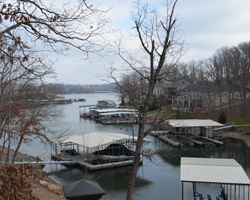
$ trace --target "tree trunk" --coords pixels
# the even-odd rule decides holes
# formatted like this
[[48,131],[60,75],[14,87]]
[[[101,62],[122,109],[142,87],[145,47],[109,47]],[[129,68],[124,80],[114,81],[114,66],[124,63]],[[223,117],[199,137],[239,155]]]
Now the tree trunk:
[[143,143],[144,133],[144,124],[143,122],[139,124],[138,138],[135,152],[133,165],[131,169],[129,181],[128,185],[127,196],[127,200],[133,200],[133,197],[135,185],[137,173],[140,163],[140,159],[141,151]]
[[246,116],[246,94],[245,90],[246,92],[245,87],[244,89],[241,85],[241,93],[242,99],[241,97],[242,101],[241,103],[242,105],[241,104],[242,109],[242,113],[241,113],[243,118],[244,117]]
[[23,139],[23,133],[20,137],[19,141],[14,153],[12,158],[11,162],[13,165],[16,158],[18,152],[21,146]]
[[3,141],[3,142],[0,155],[0,162],[2,162],[2,158],[3,152],[5,148],[6,138],[5,139],[6,134],[4,132]]
[[10,160],[9,157],[10,159],[10,145],[11,141],[10,140],[10,136],[8,136],[8,145],[6,157],[6,161],[5,165],[8,165]]

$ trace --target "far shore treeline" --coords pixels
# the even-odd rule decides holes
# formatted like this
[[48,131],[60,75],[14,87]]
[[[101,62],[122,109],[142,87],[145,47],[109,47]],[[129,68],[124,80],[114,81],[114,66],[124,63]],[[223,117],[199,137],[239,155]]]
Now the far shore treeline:
[[99,93],[108,92],[118,92],[117,87],[115,83],[103,84],[87,84],[83,85],[79,84],[67,84],[49,83],[51,84],[46,84],[46,85],[50,92],[52,92],[55,94],[73,94],[92,93],[96,93],[101,92]]

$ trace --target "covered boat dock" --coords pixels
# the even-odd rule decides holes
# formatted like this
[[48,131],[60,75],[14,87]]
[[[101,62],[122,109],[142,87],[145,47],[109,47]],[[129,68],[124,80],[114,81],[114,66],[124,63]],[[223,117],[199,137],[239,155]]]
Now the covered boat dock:
[[224,144],[220,141],[214,139],[213,129],[218,127],[222,127],[224,125],[209,119],[172,119],[166,121],[168,128],[169,126],[169,131],[155,131],[151,134],[166,142],[172,145],[177,146],[189,145],[193,145],[201,147],[206,146],[220,146]]
[[[86,133],[88,134],[69,136],[61,138],[53,143],[52,148],[52,159],[56,160],[69,161],[75,161],[81,166],[90,170],[94,170],[130,165],[133,163],[133,153],[135,146],[133,145],[137,142],[137,138],[130,135],[118,133],[98,132]],[[150,142],[152,140],[144,139],[144,143]]]
[[[182,157],[181,160],[181,171],[180,169],[181,177],[180,177],[182,184],[182,200],[210,199],[211,200],[215,199],[216,200],[250,200],[250,193],[249,189],[250,185],[250,181],[247,175],[241,165],[233,159],[207,158],[198,158]],[[214,196],[208,193],[212,191],[207,190],[206,193],[201,193],[197,188],[197,184],[213,184],[217,185],[221,192]]]
[[98,122],[104,125],[115,124],[132,124],[136,123],[137,119],[137,113],[133,111],[120,111],[118,112],[112,112],[100,113],[98,118],[97,121]]

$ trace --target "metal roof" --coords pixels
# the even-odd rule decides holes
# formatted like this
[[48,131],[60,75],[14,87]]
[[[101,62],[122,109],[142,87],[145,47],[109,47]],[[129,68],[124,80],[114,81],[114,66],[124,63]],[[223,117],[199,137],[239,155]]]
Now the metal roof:
[[247,175],[241,165],[233,159],[206,158],[192,158],[182,157],[181,160],[181,181],[184,182],[210,183],[226,184],[249,185],[250,185],[250,181]]
[[99,114],[102,116],[109,115],[114,115],[125,114],[132,115],[136,115],[137,113],[130,111],[132,112],[111,112],[103,113]]
[[[68,136],[61,138],[56,142],[61,143],[67,143],[71,142],[80,145],[90,148],[100,147],[100,146],[112,144],[114,143],[126,141],[131,142],[133,141],[133,137],[130,135],[118,133],[100,132],[93,132],[91,133],[84,134],[82,135],[78,135]],[[144,142],[151,142],[151,140],[145,139],[144,138]],[[134,137],[134,141],[137,141],[137,137]]]
[[212,120],[208,119],[170,119],[172,120],[167,120],[167,122],[168,122],[170,126],[175,127],[220,127],[224,125],[222,124],[221,124]]
[[121,111],[122,112],[123,111],[130,112],[134,112],[137,110],[135,109],[120,108],[110,108],[108,109],[96,109],[95,111],[99,113],[113,112],[117,112]]

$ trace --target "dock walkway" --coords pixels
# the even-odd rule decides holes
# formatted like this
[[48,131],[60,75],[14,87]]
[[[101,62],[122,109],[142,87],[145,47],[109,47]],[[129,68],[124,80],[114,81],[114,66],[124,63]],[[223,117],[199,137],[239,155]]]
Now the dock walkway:
[[151,135],[173,146],[178,147],[184,146],[187,145],[192,146],[194,145],[199,147],[212,146],[219,146],[223,145],[223,142],[213,139],[205,137],[198,136],[194,137],[192,137],[185,135],[177,135],[169,134],[165,131],[151,131]]
[[[55,164],[68,165],[66,166],[73,165],[77,165],[83,168],[85,168],[89,170],[89,171],[93,171],[111,168],[126,166],[132,165],[133,164],[133,160],[126,160],[113,162],[100,164],[92,164],[85,161],[84,160],[84,159],[79,156],[71,157],[67,156],[60,158],[54,155],[52,155],[51,158],[53,160],[41,161],[18,161],[14,162],[14,165],[23,165],[27,164],[32,165],[41,165],[41,166],[49,164]],[[0,163],[0,165],[4,165],[6,163]]]
[[[59,158],[58,156],[54,155],[53,155],[51,156],[52,160],[56,160],[59,162],[65,162],[65,164],[73,162],[71,163],[73,163],[80,166],[80,167],[88,169],[89,171],[93,171],[105,169],[112,168],[120,167],[132,165],[133,164],[133,160],[127,160],[112,162],[100,164],[92,164],[88,162],[85,161],[82,156],[72,156],[67,158],[68,160],[67,159],[66,161],[66,157]],[[142,164],[142,161],[141,162]]]
[[167,143],[173,146],[178,147],[182,145],[181,143],[174,140],[170,138],[166,135],[163,134],[163,131],[151,131],[151,132],[150,134],[155,137],[161,140],[162,141]]
[[[75,161],[57,161],[50,160],[46,161],[37,161],[39,162],[35,161],[17,161],[12,164],[17,165],[23,165],[27,164],[32,165],[39,165],[54,164],[61,164],[66,165],[77,164],[77,162]],[[0,165],[5,165],[5,163],[3,162],[1,162]]]
[[221,140],[229,138],[231,138],[241,135],[245,135],[250,134],[250,131],[242,131],[240,132],[232,132],[230,135],[222,136],[217,137],[216,140]]

